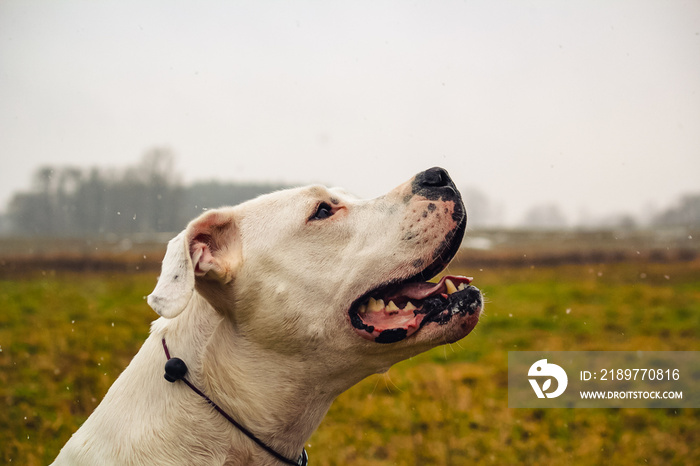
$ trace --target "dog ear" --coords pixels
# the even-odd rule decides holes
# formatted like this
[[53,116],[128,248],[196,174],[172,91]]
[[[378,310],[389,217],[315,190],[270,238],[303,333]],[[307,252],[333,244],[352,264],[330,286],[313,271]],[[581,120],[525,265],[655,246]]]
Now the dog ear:
[[189,251],[189,245],[187,239],[187,229],[172,239],[168,244],[165,256],[162,263],[161,274],[154,290],[147,298],[148,305],[160,315],[167,318],[175,317],[184,309],[188,302],[194,289],[194,272]]
[[148,297],[148,304],[160,315],[167,318],[173,318],[180,314],[187,305],[195,288],[195,283],[224,285],[231,282],[240,266],[242,258],[240,240],[232,209],[219,209],[207,212],[190,223],[186,229],[169,242],[162,265],[161,274],[154,290]]

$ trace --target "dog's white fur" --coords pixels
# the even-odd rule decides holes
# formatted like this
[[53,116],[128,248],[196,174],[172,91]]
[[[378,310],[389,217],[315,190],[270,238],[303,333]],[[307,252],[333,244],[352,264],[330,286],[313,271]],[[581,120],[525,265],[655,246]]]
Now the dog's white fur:
[[[337,395],[370,374],[386,371],[392,364],[435,346],[462,338],[474,326],[457,317],[447,325],[429,324],[406,340],[385,346],[359,337],[350,324],[347,310],[354,300],[381,284],[414,276],[420,264],[429,264],[443,241],[457,225],[449,215],[425,215],[428,202],[439,205],[437,211],[454,210],[454,202],[411,195],[411,180],[382,197],[372,200],[358,200],[340,190],[314,186],[276,192],[233,207],[208,211],[190,223],[185,230],[170,241],[157,285],[147,301],[162,317],[154,322],[148,339],[90,417],[61,450],[55,465],[255,465],[277,464],[276,460],[249,440],[181,382],[170,384],[162,378],[166,358],[160,340],[165,337],[172,356],[185,360],[189,369],[188,378],[248,429],[285,456],[296,459]],[[309,220],[321,201],[333,206],[332,216],[322,220]]]

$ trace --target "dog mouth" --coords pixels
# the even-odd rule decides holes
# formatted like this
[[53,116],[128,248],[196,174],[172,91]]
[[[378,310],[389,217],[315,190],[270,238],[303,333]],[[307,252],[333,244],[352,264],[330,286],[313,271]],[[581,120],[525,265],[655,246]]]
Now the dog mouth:
[[436,255],[438,259],[417,275],[404,281],[385,284],[365,294],[353,303],[349,311],[350,322],[360,336],[377,343],[394,343],[407,338],[419,331],[422,327],[430,323],[446,326],[453,318],[471,316],[469,332],[477,322],[483,306],[481,291],[470,284],[474,280],[470,277],[448,275],[443,277],[436,283],[426,282],[444,269],[459,250],[466,227],[466,216],[463,216],[457,227],[446,240],[440,253]]
[[471,284],[472,278],[468,277],[447,275],[441,278],[438,283],[420,282],[409,281],[381,287],[369,293],[354,303],[350,311],[350,319],[353,326],[362,337],[377,343],[395,343],[411,336],[427,324],[432,323],[444,326],[457,316],[478,316],[482,307],[481,292]]
[[[455,341],[469,333],[477,323],[483,307],[482,293],[471,284],[473,278],[461,276],[448,275],[443,277],[436,283],[427,282],[444,270],[460,249],[466,229],[467,219],[466,211],[460,195],[447,173],[443,169],[435,168],[416,175],[412,183],[412,194],[434,202],[441,201],[453,204],[451,219],[455,222],[454,228],[447,233],[439,248],[435,250],[432,262],[419,273],[406,280],[396,277],[369,291],[354,301],[348,312],[350,323],[361,337],[377,343],[396,343],[414,335],[426,326],[446,326],[454,321],[442,334],[449,340]],[[432,331],[426,338],[431,339]]]

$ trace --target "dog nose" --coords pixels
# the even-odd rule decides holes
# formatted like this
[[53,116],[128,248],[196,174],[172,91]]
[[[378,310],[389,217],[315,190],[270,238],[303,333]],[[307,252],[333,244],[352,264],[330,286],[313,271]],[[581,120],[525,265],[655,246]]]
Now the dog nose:
[[451,178],[445,169],[438,167],[434,167],[416,175],[413,184],[413,193],[423,195],[429,198],[436,196],[456,196],[457,190]]
[[433,168],[429,169],[418,175],[419,182],[422,186],[429,187],[445,187],[450,185],[451,180],[446,170],[442,168],[438,167]]
[[439,167],[434,167],[417,174],[412,181],[411,186],[413,195],[418,195],[430,200],[436,200],[441,199],[446,201],[449,200],[457,201],[460,207],[458,210],[463,210],[463,207],[460,193],[446,170]]

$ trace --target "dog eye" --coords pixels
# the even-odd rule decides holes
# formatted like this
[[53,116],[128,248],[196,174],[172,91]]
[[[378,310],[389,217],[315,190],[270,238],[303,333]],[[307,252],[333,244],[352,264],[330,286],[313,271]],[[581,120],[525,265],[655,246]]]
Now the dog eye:
[[311,216],[310,220],[321,220],[329,217],[333,215],[333,209],[328,203],[322,202],[317,208],[316,212]]

